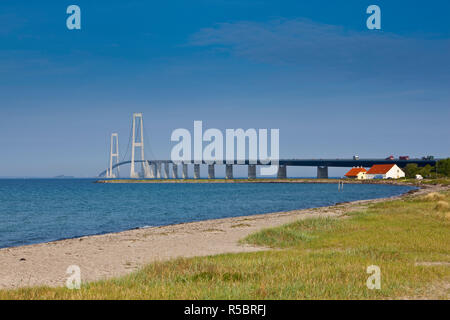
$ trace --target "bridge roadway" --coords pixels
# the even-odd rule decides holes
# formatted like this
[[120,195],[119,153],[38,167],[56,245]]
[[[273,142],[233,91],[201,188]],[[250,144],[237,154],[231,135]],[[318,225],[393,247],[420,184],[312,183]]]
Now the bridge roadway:
[[[328,167],[364,167],[368,168],[376,164],[396,164],[403,169],[408,164],[416,164],[420,167],[428,165],[434,166],[439,159],[430,160],[418,159],[401,160],[397,159],[392,160],[386,159],[361,159],[357,160],[353,159],[280,159],[278,165],[278,178],[286,178],[286,167],[291,166],[308,166],[317,167],[317,178],[328,178]],[[194,164],[194,161],[189,161],[177,164],[170,160],[135,160],[136,163],[148,162],[151,170],[149,176],[152,178],[169,178],[169,166],[172,165],[172,178],[178,178],[178,166],[182,166],[182,173],[183,178],[187,178],[187,167],[189,164],[194,165],[194,178],[200,178],[200,164]],[[255,164],[249,164],[249,160],[246,160],[241,163],[235,161],[234,164],[226,164],[226,178],[233,178],[233,165],[248,165],[249,178],[256,178],[256,165],[267,165],[259,161]],[[202,164],[208,165],[208,178],[215,178],[214,165],[202,160]],[[130,161],[124,161],[114,165],[112,169],[132,163]],[[99,174],[99,177],[104,177],[108,174],[108,169]]]

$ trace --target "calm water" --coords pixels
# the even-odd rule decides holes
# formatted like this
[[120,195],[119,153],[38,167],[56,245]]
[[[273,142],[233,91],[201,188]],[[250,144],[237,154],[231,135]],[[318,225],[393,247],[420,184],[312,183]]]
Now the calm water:
[[403,186],[375,185],[345,185],[343,192],[337,192],[337,184],[262,184],[255,183],[243,184],[94,184],[92,180],[0,180],[0,247],[17,246],[80,236],[127,230],[139,227],[156,226],[209,219],[232,217],[330,205],[340,202],[399,195],[413,188]]

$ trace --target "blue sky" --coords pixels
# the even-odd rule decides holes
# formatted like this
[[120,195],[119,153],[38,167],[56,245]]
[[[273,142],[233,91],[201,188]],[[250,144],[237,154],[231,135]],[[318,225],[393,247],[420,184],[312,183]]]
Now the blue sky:
[[[193,1],[44,1],[2,0],[0,9],[0,176],[53,176],[57,175],[94,176],[106,167],[109,136],[112,131],[119,131],[122,153],[127,148],[132,112],[143,112],[152,155],[158,158],[168,158],[173,145],[170,141],[171,132],[178,127],[192,129],[194,120],[203,120],[205,128],[280,128],[280,157],[315,158],[374,157],[397,155],[421,156],[430,154],[440,157],[449,156],[450,84],[450,26],[448,19],[449,1],[251,1],[225,0]],[[380,5],[382,17],[382,30],[366,29],[366,7],[371,4]],[[69,31],[66,27],[66,8],[73,3],[81,7],[82,29]],[[315,168],[301,168],[289,173],[296,175],[315,175]],[[341,174],[342,169],[335,169],[330,173]]]

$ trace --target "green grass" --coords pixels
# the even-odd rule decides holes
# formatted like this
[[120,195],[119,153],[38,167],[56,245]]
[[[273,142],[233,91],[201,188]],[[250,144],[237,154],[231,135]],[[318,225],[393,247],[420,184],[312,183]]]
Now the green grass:
[[[183,259],[151,264],[139,271],[117,279],[102,281],[84,285],[81,290],[72,291],[64,288],[36,288],[0,291],[0,299],[391,299],[409,297],[449,298],[448,292],[441,288],[450,281],[450,271],[447,265],[417,266],[416,262],[450,263],[450,213],[436,209],[436,201],[418,197],[374,204],[359,212],[354,212],[343,218],[324,218],[303,220],[279,227],[265,230],[249,236],[243,242],[274,248],[263,252],[220,255],[200,258]],[[369,290],[366,286],[366,268],[370,265],[378,265],[381,269],[381,290]],[[446,193],[442,201],[450,202],[450,194]]]
[[285,248],[303,246],[308,245],[319,237],[325,231],[336,231],[340,225],[336,218],[318,218],[314,219],[301,220],[281,227],[268,229],[258,233],[251,235],[241,242],[274,248]]
[[421,180],[411,179],[401,179],[397,181],[404,182],[415,184],[419,184],[436,185],[443,185],[447,186],[450,185],[450,179],[448,178],[442,177],[444,178],[426,179]]

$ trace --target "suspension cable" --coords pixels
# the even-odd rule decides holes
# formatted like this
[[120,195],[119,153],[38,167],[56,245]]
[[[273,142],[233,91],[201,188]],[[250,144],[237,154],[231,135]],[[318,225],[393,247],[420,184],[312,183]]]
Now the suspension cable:
[[122,157],[122,158],[121,162],[125,161],[125,159],[129,151],[130,146],[132,138],[132,134],[133,126],[131,123],[129,138],[127,148],[125,153]]
[[147,143],[148,148],[143,152],[146,152],[148,150],[150,153],[150,159],[153,160],[157,160],[157,159],[154,154],[151,147],[149,136],[147,133],[147,129],[146,131],[145,126],[143,126],[144,136],[146,140],[147,142],[148,140],[148,145]]

